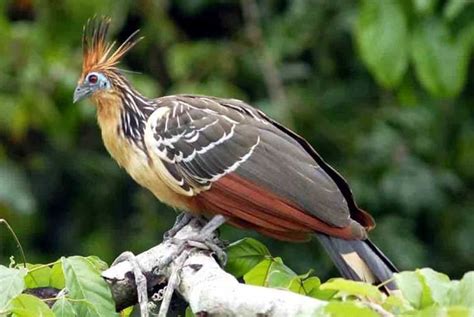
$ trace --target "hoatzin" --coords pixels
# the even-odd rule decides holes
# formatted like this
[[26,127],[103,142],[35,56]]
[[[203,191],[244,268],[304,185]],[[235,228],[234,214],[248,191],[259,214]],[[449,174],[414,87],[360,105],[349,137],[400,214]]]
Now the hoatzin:
[[[253,229],[265,235],[288,241],[306,241],[314,234],[327,251],[342,275],[346,278],[374,283],[389,280],[397,269],[367,237],[367,232],[375,226],[372,216],[358,207],[348,185],[341,175],[325,162],[306,140],[258,110],[240,100],[193,95],[172,95],[153,99],[145,97],[135,90],[118,67],[119,60],[140,40],[134,33],[114,51],[114,44],[105,41],[110,19],[91,19],[84,28],[83,41],[83,70],[74,93],[74,103],[89,96],[97,108],[97,116],[105,146],[111,155],[131,176],[140,185],[148,189],[162,202],[195,215],[215,216],[210,222],[217,227],[225,221],[237,227]],[[394,288],[393,282],[385,287]]]

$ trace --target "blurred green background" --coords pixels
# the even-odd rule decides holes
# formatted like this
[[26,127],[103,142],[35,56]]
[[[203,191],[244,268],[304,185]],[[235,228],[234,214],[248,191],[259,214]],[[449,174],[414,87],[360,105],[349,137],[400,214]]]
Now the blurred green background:
[[[95,118],[95,110],[89,101],[72,105],[72,94],[81,69],[81,36],[83,23],[93,15],[109,15],[113,19],[111,37],[123,40],[139,27],[144,38],[125,59],[122,66],[139,73],[127,75],[140,91],[151,97],[177,93],[196,93],[244,99],[305,136],[326,160],[344,175],[352,187],[359,205],[373,213],[378,225],[371,237],[402,270],[428,266],[457,278],[474,267],[474,71],[472,63],[474,36],[474,2],[458,0],[389,0],[385,1],[315,0],[264,0],[260,1],[188,0],[163,1],[85,0],[2,0],[0,6],[0,216],[8,220],[18,234],[30,262],[50,262],[62,255],[94,254],[110,262],[123,250],[140,252],[160,242],[163,232],[173,224],[175,212],[159,203],[150,193],[136,185],[105,152]],[[316,242],[301,244],[283,243],[226,227],[221,234],[230,241],[253,235],[268,245],[273,254],[281,256],[289,266],[300,272],[314,267],[318,276],[327,277],[337,273]],[[0,231],[0,262],[7,265],[10,255],[19,256],[12,236],[2,227]]]

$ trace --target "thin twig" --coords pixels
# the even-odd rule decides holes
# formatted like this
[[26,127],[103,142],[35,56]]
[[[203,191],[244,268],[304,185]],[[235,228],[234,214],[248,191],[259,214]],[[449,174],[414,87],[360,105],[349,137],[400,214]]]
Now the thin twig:
[[24,265],[25,269],[26,268],[26,264],[27,262],[26,257],[20,242],[17,236],[10,225],[9,224],[5,219],[0,219],[0,224],[5,224],[5,225],[9,231],[10,231],[14,238],[20,251]]

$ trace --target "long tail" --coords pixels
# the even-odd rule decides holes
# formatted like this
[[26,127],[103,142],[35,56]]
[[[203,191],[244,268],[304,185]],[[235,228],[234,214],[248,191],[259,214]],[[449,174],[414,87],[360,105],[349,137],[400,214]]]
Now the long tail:
[[[391,279],[394,273],[398,272],[397,268],[390,261],[370,240],[346,240],[317,233],[316,235],[333,261],[343,277],[351,280],[367,282],[376,285]],[[397,289],[396,284],[392,281],[384,285],[384,290],[388,292]]]

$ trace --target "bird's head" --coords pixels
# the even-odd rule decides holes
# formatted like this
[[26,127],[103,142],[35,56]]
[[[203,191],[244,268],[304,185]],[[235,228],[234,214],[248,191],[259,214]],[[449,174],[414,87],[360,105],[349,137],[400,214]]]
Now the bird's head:
[[106,38],[110,22],[110,18],[104,17],[99,19],[95,18],[89,19],[84,27],[83,36],[83,63],[82,72],[75,90],[73,98],[74,103],[85,98],[101,93],[113,92],[115,80],[120,77],[120,70],[117,66],[121,59],[141,38],[136,38],[137,31],[128,37],[118,48],[114,50],[115,42],[107,42]]

